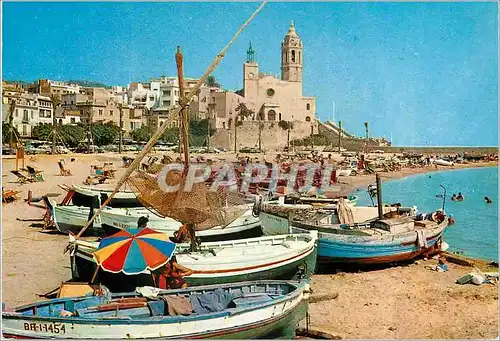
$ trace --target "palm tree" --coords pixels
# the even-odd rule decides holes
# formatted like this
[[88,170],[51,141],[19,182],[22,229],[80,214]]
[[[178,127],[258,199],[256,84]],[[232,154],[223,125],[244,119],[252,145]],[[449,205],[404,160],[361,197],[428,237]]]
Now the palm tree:
[[205,84],[210,87],[220,87],[220,84],[217,83],[215,76],[211,75],[206,78]]
[[282,129],[287,131],[287,147],[289,150],[290,146],[290,130],[294,128],[293,123],[292,121],[285,121],[283,120],[278,123],[278,124]]
[[243,120],[248,117],[253,115],[256,113],[252,110],[247,108],[246,104],[244,103],[239,103],[237,107],[235,109],[237,112],[235,119],[235,125],[234,123],[235,129],[235,138],[234,142],[235,152],[237,152],[237,126],[242,124]]

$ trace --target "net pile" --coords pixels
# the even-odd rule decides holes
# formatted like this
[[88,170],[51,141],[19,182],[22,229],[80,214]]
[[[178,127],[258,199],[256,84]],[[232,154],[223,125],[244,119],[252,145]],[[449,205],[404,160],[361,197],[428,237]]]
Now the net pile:
[[169,186],[175,186],[180,185],[181,190],[168,192],[160,189],[158,178],[160,174],[152,175],[142,171],[138,171],[128,179],[131,186],[137,194],[138,200],[146,207],[152,208],[160,214],[174,219],[184,223],[192,223],[196,225],[196,230],[203,230],[218,226],[225,227],[243,214],[248,208],[244,201],[244,197],[237,192],[229,191],[221,187],[215,191],[211,191],[204,183],[194,183],[190,191],[183,190],[186,179],[180,171],[171,170],[167,174],[165,179],[159,179]]

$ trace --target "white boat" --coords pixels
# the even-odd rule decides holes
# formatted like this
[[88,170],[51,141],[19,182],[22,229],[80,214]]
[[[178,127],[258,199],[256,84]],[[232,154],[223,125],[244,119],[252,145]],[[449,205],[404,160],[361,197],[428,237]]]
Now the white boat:
[[[309,290],[307,282],[265,281],[236,283],[156,292],[157,298],[147,298],[136,292],[64,298],[60,298],[34,303],[20,307],[11,312],[2,311],[2,334],[6,338],[92,339],[96,340],[113,339],[163,339],[218,338],[241,339],[257,338],[294,337],[297,323],[306,316]],[[169,315],[167,304],[171,299],[181,300],[192,309],[185,315]],[[213,302],[213,309],[207,310],[201,302]],[[137,289],[141,291],[149,288]]]
[[454,164],[453,162],[440,159],[437,159],[433,161],[434,164],[442,166],[453,166]]
[[[106,236],[117,232],[121,229],[137,228],[137,221],[141,216],[145,216],[149,219],[147,227],[160,232],[167,233],[170,237],[177,231],[182,224],[177,220],[167,217],[162,217],[157,215],[153,212],[146,209],[127,208],[117,209],[115,208],[102,211],[100,215],[101,226],[105,231]],[[259,218],[252,215],[252,205],[247,205],[246,210],[242,215],[225,227],[218,226],[205,230],[197,232],[197,236],[204,241],[209,241],[226,240],[257,237],[262,235]]]
[[[277,279],[292,279],[301,274],[307,278],[314,273],[316,258],[317,231],[303,233],[268,236],[228,241],[201,243],[199,251],[191,252],[189,244],[177,244],[175,252],[178,263],[193,270],[193,274],[184,278],[189,285],[197,285],[218,284],[248,280]],[[79,280],[90,280],[95,272],[96,266],[92,253],[99,247],[99,242],[92,242],[80,240],[75,241],[74,236],[70,236],[70,245],[72,245],[71,260],[73,278]],[[99,281],[111,289],[118,286],[122,290],[130,290],[135,286],[152,285],[151,275],[144,275],[130,276],[100,271]]]
[[337,169],[336,172],[336,176],[342,176],[342,177],[346,176],[350,176],[352,172],[352,169]]
[[[73,204],[79,206],[83,206],[90,207],[90,203],[93,197],[97,196],[100,204],[101,204],[110,196],[114,189],[96,186],[75,185],[70,188],[74,191],[72,199]],[[111,207],[139,207],[143,206],[139,201],[134,191],[118,191],[113,197],[108,206]]]

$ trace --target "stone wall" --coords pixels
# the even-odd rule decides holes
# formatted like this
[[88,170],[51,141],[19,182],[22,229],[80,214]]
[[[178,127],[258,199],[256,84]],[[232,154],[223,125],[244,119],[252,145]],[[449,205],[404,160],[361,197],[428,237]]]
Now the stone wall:
[[[280,128],[277,121],[271,122],[261,122],[262,126],[261,135],[261,145],[263,150],[270,151],[282,150],[287,144],[287,131]],[[259,131],[258,121],[244,121],[243,124],[237,127],[237,150],[246,147],[258,147]],[[214,147],[222,147],[230,150],[234,150],[234,125],[231,130],[223,129],[217,129],[216,133],[212,136],[210,144]],[[296,121],[293,128],[290,132],[290,141],[310,136],[311,132],[311,122],[300,122]],[[317,123],[313,122],[313,133],[317,135],[318,131]]]

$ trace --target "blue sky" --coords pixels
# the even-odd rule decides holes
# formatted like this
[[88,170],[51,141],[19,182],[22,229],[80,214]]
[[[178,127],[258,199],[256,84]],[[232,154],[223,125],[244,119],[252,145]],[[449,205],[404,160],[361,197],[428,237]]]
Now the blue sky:
[[[280,44],[292,19],[304,46],[304,95],[317,96],[317,115],[323,120],[331,118],[335,100],[335,120],[341,119],[346,129],[357,134],[364,134],[363,122],[369,121],[371,135],[392,137],[395,145],[498,145],[498,16],[496,3],[286,3],[269,2],[235,43],[214,73],[219,82],[226,88],[236,90],[242,88],[242,64],[245,60],[248,43],[252,42],[262,72],[280,74]],[[32,81],[39,78],[92,80],[111,85],[124,85],[133,81],[145,81],[161,75],[176,76],[174,53],[177,45],[181,45],[185,58],[185,75],[198,78],[237,29],[257,7],[259,3],[32,3],[3,3],[3,79],[20,79]]]

